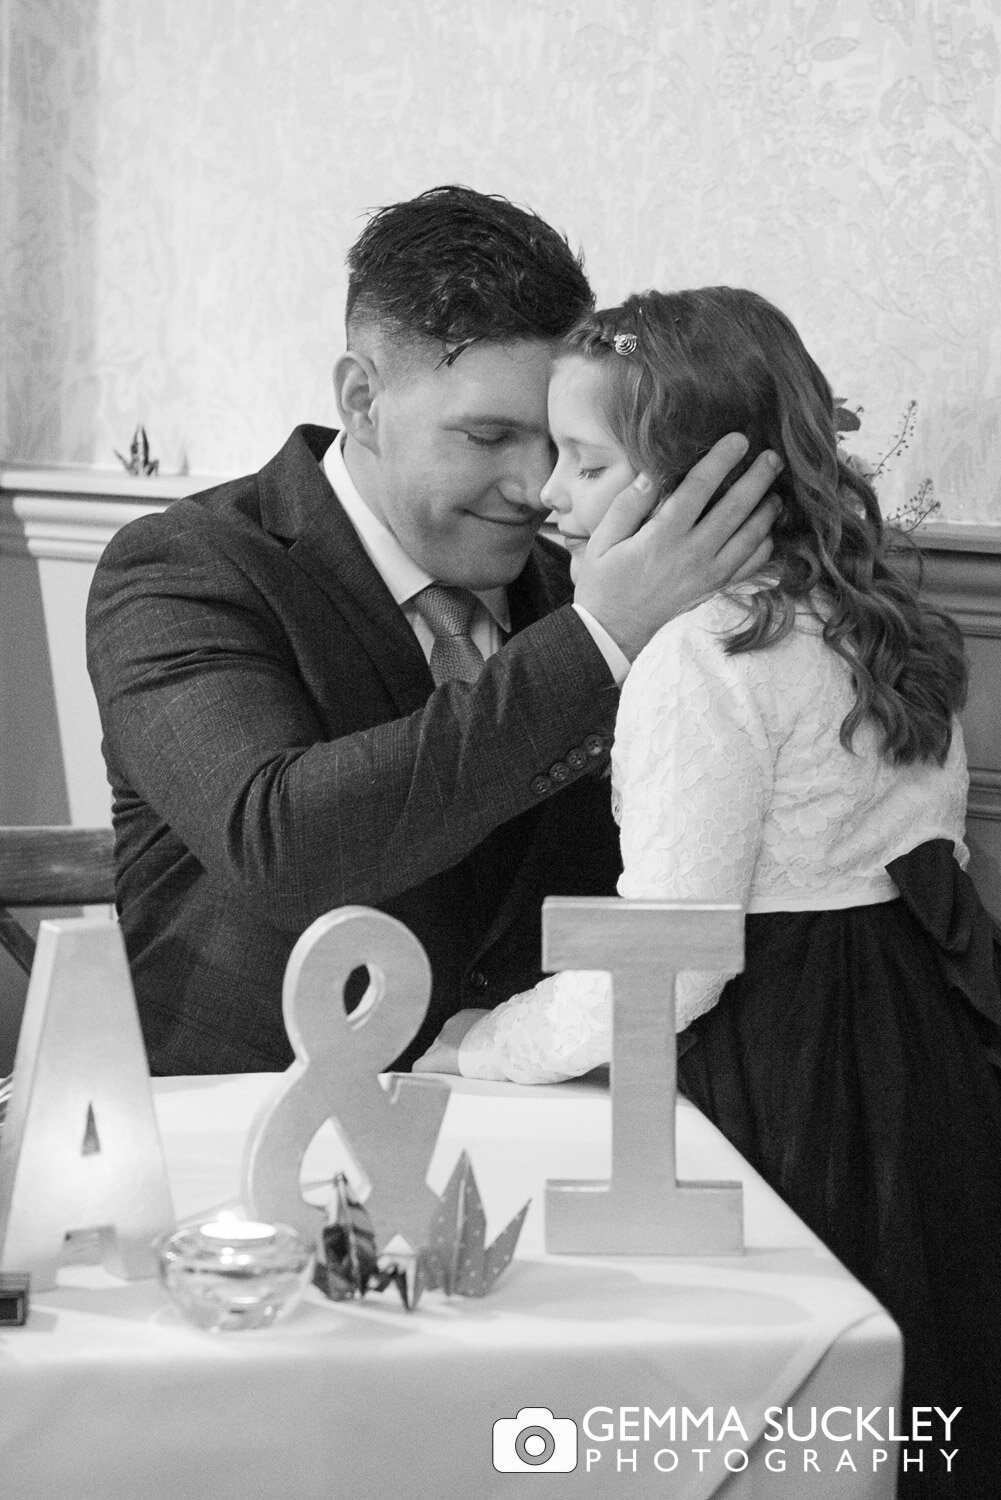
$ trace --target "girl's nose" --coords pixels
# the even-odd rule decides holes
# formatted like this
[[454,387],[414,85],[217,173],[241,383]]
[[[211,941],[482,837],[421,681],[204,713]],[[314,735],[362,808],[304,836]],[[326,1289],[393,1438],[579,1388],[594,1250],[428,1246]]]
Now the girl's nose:
[[557,471],[555,467],[542,488],[540,496],[542,503],[550,510],[560,511],[567,508],[568,504],[567,498],[561,486],[557,481]]

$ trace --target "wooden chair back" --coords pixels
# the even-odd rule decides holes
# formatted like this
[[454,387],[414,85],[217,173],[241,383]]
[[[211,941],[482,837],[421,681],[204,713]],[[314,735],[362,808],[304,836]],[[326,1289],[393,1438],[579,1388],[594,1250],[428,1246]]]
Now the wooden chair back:
[[32,967],[36,942],[13,914],[10,908],[47,906],[58,907],[114,903],[113,831],[109,828],[47,827],[0,827],[0,944],[28,974]]

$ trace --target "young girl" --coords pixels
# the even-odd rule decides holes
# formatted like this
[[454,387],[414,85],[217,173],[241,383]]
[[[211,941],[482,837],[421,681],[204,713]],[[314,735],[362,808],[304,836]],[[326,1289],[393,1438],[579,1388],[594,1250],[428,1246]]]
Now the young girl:
[[[728,431],[747,433],[750,457],[769,447],[783,459],[773,556],[763,576],[707,600],[665,626],[636,660],[622,690],[612,765],[612,800],[622,828],[622,897],[740,902],[746,909],[746,967],[740,975],[683,973],[677,983],[680,1087],[894,1315],[905,1336],[905,1405],[963,1409],[953,1429],[959,1449],[949,1481],[941,1458],[905,1475],[907,1493],[981,1496],[997,1492],[1001,1401],[1001,1091],[989,1054],[1001,1033],[991,925],[965,872],[964,822],[967,776],[959,722],[967,677],[958,628],[922,604],[890,558],[874,491],[838,454],[831,389],[786,316],[753,292],[711,288],[673,294],[647,293],[589,317],[570,335],[551,381],[550,422],[559,460],[544,492],[572,554],[571,571],[614,495],[641,469],[669,493],[703,453]],[[573,1076],[609,1060],[611,1028],[608,976],[562,972],[489,1013],[460,1012],[442,1034],[465,1075],[536,1083]],[[447,1069],[448,1046],[435,1046],[422,1065]]]

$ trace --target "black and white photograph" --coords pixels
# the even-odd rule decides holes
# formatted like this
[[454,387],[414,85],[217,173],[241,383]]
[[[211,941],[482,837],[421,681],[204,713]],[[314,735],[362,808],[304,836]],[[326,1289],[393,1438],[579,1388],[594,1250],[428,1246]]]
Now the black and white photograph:
[[0,1489],[36,1500],[991,1500],[1001,1493],[1001,0],[0,0]]

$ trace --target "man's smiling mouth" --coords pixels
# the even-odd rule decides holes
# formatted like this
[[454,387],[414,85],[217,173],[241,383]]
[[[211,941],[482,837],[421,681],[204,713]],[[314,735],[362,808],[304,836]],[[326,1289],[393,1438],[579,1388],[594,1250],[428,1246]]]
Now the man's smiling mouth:
[[522,518],[514,517],[499,517],[470,512],[479,520],[512,529],[525,529],[538,526],[542,519],[534,515],[529,515]]

